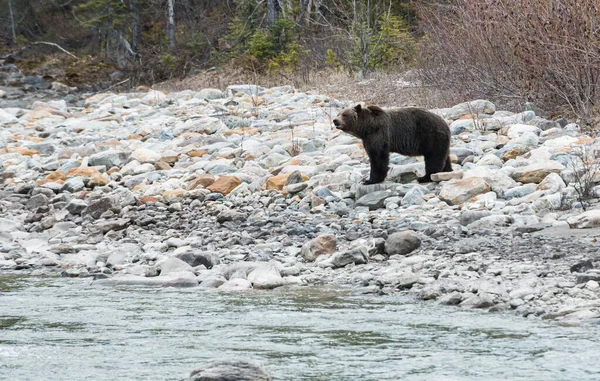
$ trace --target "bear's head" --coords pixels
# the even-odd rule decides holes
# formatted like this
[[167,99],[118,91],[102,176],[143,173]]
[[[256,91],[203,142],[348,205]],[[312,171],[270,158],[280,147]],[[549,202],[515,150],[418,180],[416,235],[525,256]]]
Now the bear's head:
[[333,122],[336,128],[342,131],[363,139],[366,132],[367,133],[370,126],[373,126],[374,118],[376,118],[383,113],[386,112],[377,106],[373,106],[363,107],[359,104],[351,108],[347,108],[341,111]]

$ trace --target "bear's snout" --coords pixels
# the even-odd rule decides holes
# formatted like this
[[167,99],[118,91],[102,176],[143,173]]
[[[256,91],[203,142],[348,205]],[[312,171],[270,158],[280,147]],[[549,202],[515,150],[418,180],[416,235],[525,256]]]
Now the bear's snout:
[[338,129],[342,129],[343,127],[342,123],[337,119],[334,119],[333,122],[336,128]]

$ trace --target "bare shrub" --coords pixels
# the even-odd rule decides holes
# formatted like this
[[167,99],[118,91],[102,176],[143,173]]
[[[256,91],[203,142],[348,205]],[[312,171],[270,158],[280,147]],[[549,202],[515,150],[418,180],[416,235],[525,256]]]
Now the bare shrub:
[[577,194],[577,198],[585,211],[586,209],[586,201],[594,197],[593,192],[593,188],[596,183],[600,182],[600,150],[591,145],[582,145],[580,146],[574,146],[571,151],[571,155],[568,162],[568,166],[573,172],[574,180],[574,187]]
[[486,97],[501,100],[506,104],[521,104],[525,101],[533,101],[548,109],[562,106],[565,111],[570,111],[581,119],[581,124],[586,125],[596,110],[595,105],[599,98],[600,74],[600,2],[573,0],[483,0],[479,1],[455,0],[445,3],[419,7],[427,37],[422,45],[421,65],[423,77],[431,83],[438,83],[454,89],[469,97]]
[[181,79],[163,82],[154,86],[155,89],[169,91],[198,90],[211,87],[224,89],[229,85],[244,83],[251,83],[266,87],[271,87],[290,84],[301,91],[315,90],[336,99],[354,102],[362,101],[368,104],[376,104],[386,107],[417,106],[426,108],[451,107],[461,101],[460,95],[453,91],[422,84],[416,75],[408,73],[393,73],[380,71],[372,74],[368,80],[357,80],[351,74],[324,69],[312,71],[310,76],[303,76],[297,77],[295,73],[291,73],[285,77],[257,76],[251,71],[243,69],[236,65],[224,65],[218,69]]

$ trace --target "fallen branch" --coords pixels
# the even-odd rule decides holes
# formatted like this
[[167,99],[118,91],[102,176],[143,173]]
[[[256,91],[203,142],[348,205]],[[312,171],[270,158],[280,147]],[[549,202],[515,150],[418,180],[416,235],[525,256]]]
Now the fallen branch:
[[34,45],[39,45],[41,44],[53,46],[57,48],[63,52],[71,56],[76,59],[80,59],[78,57],[71,53],[66,50],[57,44],[55,43],[41,41],[39,42],[32,42],[29,44]]
[[103,90],[102,92],[105,92],[120,85],[125,83],[129,81],[130,79],[128,78],[111,86]]

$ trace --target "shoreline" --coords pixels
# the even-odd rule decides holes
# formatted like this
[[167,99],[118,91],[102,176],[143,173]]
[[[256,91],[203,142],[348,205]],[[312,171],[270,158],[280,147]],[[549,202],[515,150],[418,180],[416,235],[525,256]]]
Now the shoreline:
[[97,284],[119,284],[217,288],[232,291],[254,288],[268,289],[325,283],[355,286],[365,293],[387,293],[408,290],[422,299],[462,307],[510,311],[522,316],[571,322],[600,318],[600,271],[594,268],[600,256],[600,211],[597,197],[587,201],[587,212],[582,210],[573,185],[569,150],[578,145],[600,147],[600,139],[581,134],[577,125],[544,120],[531,111],[515,114],[496,109],[490,102],[481,100],[433,111],[446,118],[452,131],[453,173],[441,174],[434,183],[418,184],[412,180],[423,173],[423,159],[393,154],[387,182],[369,186],[359,185],[370,166],[358,139],[333,130],[330,116],[348,104],[320,94],[299,92],[288,86],[267,89],[248,84],[218,89],[164,93],[97,94],[73,106],[61,100],[31,103],[30,108],[2,108],[0,135],[0,270],[61,273],[65,276],[94,276]]

